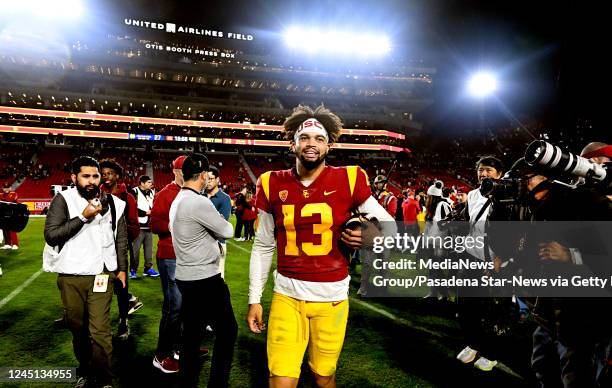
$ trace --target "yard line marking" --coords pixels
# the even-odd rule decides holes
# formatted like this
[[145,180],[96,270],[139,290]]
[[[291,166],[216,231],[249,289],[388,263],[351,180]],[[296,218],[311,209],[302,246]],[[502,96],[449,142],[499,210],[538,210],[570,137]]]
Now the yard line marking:
[[39,276],[43,273],[42,267],[38,272],[35,273],[23,283],[14,290],[7,296],[4,299],[0,300],[0,309],[9,302],[16,296],[20,293],[31,283]]
[[403,323],[402,320],[393,314],[385,310],[372,305],[371,304],[353,297],[350,297],[351,302],[359,304],[366,308],[378,313],[388,318],[398,322]]
[[251,251],[233,242],[229,241],[231,244],[233,246],[245,252],[250,253]]
[[[410,328],[425,332],[430,335],[437,337],[442,337],[440,334],[420,326],[398,317],[390,312],[354,297],[349,297],[352,303],[356,303],[387,318],[392,320],[402,325],[409,326]],[[503,372],[521,380],[525,379],[510,368],[498,360],[497,367]],[[233,242],[230,241],[231,245],[245,252],[249,253],[251,251]]]

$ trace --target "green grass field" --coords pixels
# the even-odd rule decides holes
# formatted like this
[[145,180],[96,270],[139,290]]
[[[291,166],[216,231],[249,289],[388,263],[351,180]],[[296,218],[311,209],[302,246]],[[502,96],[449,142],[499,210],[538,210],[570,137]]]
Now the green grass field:
[[[343,351],[338,366],[337,380],[340,387],[510,387],[529,386],[529,337],[514,339],[499,343],[502,365],[487,373],[455,360],[455,356],[464,346],[459,329],[455,322],[453,305],[408,298],[372,298],[360,299],[355,295],[358,274],[352,284],[349,323]],[[53,327],[53,321],[62,315],[60,295],[56,285],[56,274],[41,272],[43,237],[44,218],[31,218],[27,228],[20,234],[21,248],[17,251],[0,250],[0,261],[4,274],[0,279],[0,367],[31,367],[76,366],[69,331]],[[140,278],[130,282],[130,290],[142,300],[145,306],[130,318],[131,337],[124,343],[114,341],[113,361],[116,387],[166,387],[175,385],[176,376],[162,374],[151,365],[156,346],[162,301],[160,279]],[[239,328],[231,377],[231,387],[267,387],[265,336],[250,334],[244,320],[247,308],[249,255],[251,243],[229,241],[225,277],[232,295],[232,302]],[[269,281],[263,301],[266,317],[271,299],[272,281]],[[300,386],[312,386],[312,380],[304,363]],[[203,387],[207,382],[210,358],[204,362],[200,380]],[[117,328],[117,303],[113,300],[112,309],[113,329]],[[20,386],[66,386],[66,384],[37,384],[25,383]],[[212,341],[209,335],[203,343],[211,346]],[[5,382],[3,386],[19,386]]]

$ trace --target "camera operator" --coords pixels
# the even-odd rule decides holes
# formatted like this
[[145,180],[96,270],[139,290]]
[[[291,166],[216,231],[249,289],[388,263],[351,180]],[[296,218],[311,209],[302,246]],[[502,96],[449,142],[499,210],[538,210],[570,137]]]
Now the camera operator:
[[[465,298],[460,299],[459,321],[462,328],[468,344],[456,357],[464,363],[471,363],[479,353],[479,358],[474,365],[484,371],[490,371],[498,362],[481,355],[483,354],[492,357],[494,350],[483,331],[482,322],[489,322],[493,317],[487,316],[490,311],[488,307],[492,302],[490,297],[470,297],[464,293]],[[474,237],[485,235],[484,226],[492,211],[491,200],[482,195],[479,186],[468,193],[464,205],[460,206],[461,213],[458,218],[469,222],[470,228],[469,234]],[[480,158],[476,163],[475,168],[479,185],[485,178],[498,179],[502,177],[504,168],[502,161],[491,155],[487,155]],[[499,262],[487,243],[483,249],[473,248],[466,248],[466,252],[470,258],[482,261],[494,261],[499,269]],[[465,271],[462,276],[477,278],[483,275],[483,270]]]
[[90,156],[80,156],[73,161],[71,178],[76,187],[61,192],[52,200],[45,223],[44,236],[46,243],[43,253],[43,267],[45,271],[58,273],[57,283],[60,290],[67,325],[72,333],[74,353],[79,363],[77,385],[93,386],[92,378],[101,386],[112,385],[111,359],[112,351],[112,336],[110,310],[115,277],[121,281],[121,286],[125,287],[127,264],[128,239],[125,212],[125,202],[113,195],[100,193],[100,175],[98,162]]
[[[595,343],[601,342],[603,338],[609,338],[610,303],[604,298],[537,298],[533,312],[538,325],[533,335],[532,367],[542,387],[596,387],[594,363]],[[612,219],[612,208],[608,199],[603,195],[589,188],[574,189],[557,183],[550,177],[552,173],[539,166],[533,167],[521,158],[513,167],[511,175],[522,189],[517,199],[521,208],[518,219],[522,221],[606,221]],[[608,263],[590,262],[587,254],[580,255],[580,249],[570,249],[560,236],[541,231],[531,225],[527,227],[527,244],[519,265],[526,268],[537,269],[542,273],[584,264],[593,267],[604,266]],[[580,247],[588,247],[582,241]]]
[[397,211],[398,200],[396,196],[391,192],[387,190],[388,186],[388,178],[384,175],[379,175],[375,178],[373,187],[374,189],[374,197],[383,207],[394,219]]
[[[612,368],[609,363],[612,359],[612,338],[605,338],[596,345],[596,355],[597,381],[603,386],[603,379],[612,380]],[[588,159],[592,162],[599,164],[610,163],[612,160],[612,146],[601,142],[591,142],[584,147],[581,152],[581,156]],[[612,195],[607,195],[608,199],[612,200]]]
[[[581,157],[588,159],[592,162],[600,165],[612,162],[612,146],[605,143],[597,142],[592,142],[586,145],[581,152]],[[607,197],[612,201],[612,196],[608,193]]]

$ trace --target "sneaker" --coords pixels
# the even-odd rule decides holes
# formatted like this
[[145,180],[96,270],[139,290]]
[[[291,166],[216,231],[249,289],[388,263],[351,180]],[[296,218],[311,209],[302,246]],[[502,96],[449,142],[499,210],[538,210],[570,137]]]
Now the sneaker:
[[175,373],[179,372],[179,362],[172,357],[167,357],[159,361],[156,355],[153,360],[153,366],[155,367],[164,373]]
[[129,338],[130,332],[129,325],[127,321],[127,320],[124,322],[120,322],[117,333],[117,336],[120,340],[125,341]]
[[462,362],[466,364],[471,363],[475,358],[477,354],[476,350],[472,349],[468,346],[466,346],[457,356],[456,358]]
[[79,377],[76,383],[75,388],[85,388],[87,384],[87,378],[85,377]]
[[150,276],[148,277],[153,277],[153,278],[161,276],[160,275],[160,274],[152,268],[147,268],[143,273],[143,277]]
[[4,246],[0,247],[0,249],[6,250],[7,249],[12,249],[12,246],[7,244],[8,245],[2,245]]
[[214,331],[212,327],[209,325],[207,325],[205,329],[207,332],[212,332]]
[[130,315],[137,311],[141,308],[143,307],[143,303],[139,301],[139,298],[137,297],[133,297],[129,302],[129,306],[128,315]]
[[129,278],[132,279],[136,279],[137,277],[136,270],[132,270],[134,269],[130,270],[130,273]]
[[11,249],[14,250],[18,250],[19,249],[18,245],[12,245]]
[[493,361],[489,360],[484,357],[480,357],[474,364],[475,367],[483,371],[490,371],[497,365],[497,361]]

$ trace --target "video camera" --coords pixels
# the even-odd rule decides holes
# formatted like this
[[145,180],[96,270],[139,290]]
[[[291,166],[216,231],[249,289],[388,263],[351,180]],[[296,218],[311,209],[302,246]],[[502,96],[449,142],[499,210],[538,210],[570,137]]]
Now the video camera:
[[29,220],[29,210],[25,204],[1,201],[0,202],[0,229],[4,230],[8,230],[16,232],[20,232],[24,230]]

